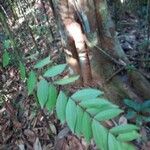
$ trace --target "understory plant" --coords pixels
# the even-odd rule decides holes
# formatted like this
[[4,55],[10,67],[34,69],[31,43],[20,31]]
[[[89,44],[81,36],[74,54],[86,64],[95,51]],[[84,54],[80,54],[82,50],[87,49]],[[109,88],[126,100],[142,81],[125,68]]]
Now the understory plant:
[[25,66],[23,62],[23,59],[20,58],[18,54],[18,57],[17,54],[10,53],[9,51],[12,47],[12,43],[13,43],[11,40],[7,39],[3,41],[3,49],[2,62],[2,66],[5,68],[9,67],[7,66],[11,64],[16,64],[19,69],[18,69],[20,73],[20,76],[22,80],[25,80],[26,76],[26,70]]
[[[34,65],[34,68],[29,74],[27,81],[28,94],[30,95],[36,92],[37,99],[41,109],[46,109],[50,112],[55,109],[58,118],[62,124],[67,123],[67,124],[71,131],[79,137],[84,136],[87,142],[94,140],[98,148],[102,150],[135,150],[135,147],[129,142],[136,139],[140,137],[138,132],[139,128],[135,125],[129,124],[118,125],[110,129],[106,128],[102,123],[117,116],[124,112],[118,106],[113,104],[103,97],[103,92],[97,89],[87,88],[79,90],[70,96],[68,96],[62,91],[58,90],[58,86],[67,84],[73,82],[79,78],[79,76],[68,77],[66,76],[62,78],[60,75],[64,72],[67,66],[66,64],[55,65],[49,57],[48,57],[38,62]],[[40,69],[41,75],[37,77],[37,73]]]
[[10,62],[10,55],[8,51],[8,50],[11,46],[11,41],[9,40],[4,40],[3,43],[3,49],[2,62],[3,67],[7,67]]
[[137,125],[141,126],[141,125],[145,123],[150,122],[150,100],[147,100],[143,102],[139,102],[134,100],[126,99],[125,98],[124,103],[125,103],[127,107],[127,111],[126,118],[132,121],[135,121]]

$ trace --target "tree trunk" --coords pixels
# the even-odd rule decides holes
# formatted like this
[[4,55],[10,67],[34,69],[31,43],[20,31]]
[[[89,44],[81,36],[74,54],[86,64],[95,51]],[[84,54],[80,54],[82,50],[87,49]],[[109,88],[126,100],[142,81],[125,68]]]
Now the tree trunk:
[[[115,28],[107,8],[107,4],[106,0],[61,0],[59,5],[60,11],[61,23],[65,31],[66,43],[65,47],[70,55],[68,61],[70,65],[76,73],[80,74],[83,84],[90,83],[91,79],[99,83],[100,88],[104,90],[107,97],[108,98],[118,104],[121,104],[121,100],[124,98],[129,98],[137,100],[142,100],[150,98],[150,94],[149,90],[150,88],[150,84],[144,76],[134,68],[129,70],[130,63],[119,43],[118,39],[116,35]],[[71,60],[74,59],[74,61]]]

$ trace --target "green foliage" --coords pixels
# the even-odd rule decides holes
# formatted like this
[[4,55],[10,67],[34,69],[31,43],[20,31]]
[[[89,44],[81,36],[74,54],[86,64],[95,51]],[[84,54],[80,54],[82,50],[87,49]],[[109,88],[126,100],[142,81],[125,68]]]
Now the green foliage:
[[[51,67],[45,72],[43,77],[40,77],[38,84],[37,79],[35,72],[33,71],[30,72],[27,82],[28,92],[29,96],[33,92],[37,84],[37,92],[37,96],[39,104],[42,109],[46,108],[50,112],[56,108],[56,113],[58,118],[62,124],[67,123],[71,131],[79,136],[84,136],[87,142],[90,142],[93,138],[98,148],[105,150],[111,149],[112,150],[134,150],[135,148],[131,145],[130,145],[125,142],[131,141],[139,137],[137,130],[139,128],[134,125],[130,124],[117,126],[111,129],[108,129],[103,126],[102,123],[119,115],[123,112],[117,105],[110,103],[107,99],[103,98],[103,92],[97,89],[93,89],[89,88],[80,90],[76,92],[69,97],[67,97],[63,91],[58,92],[56,85],[64,85],[73,82],[79,78],[79,76],[67,77],[57,79],[57,76],[61,74],[66,68],[66,64],[54,65],[53,64],[49,57],[42,60],[37,63],[34,67],[42,70],[41,74],[43,74],[43,70],[42,68],[51,63]],[[44,77],[45,77],[51,77],[50,84]]]
[[48,82],[44,79],[40,80],[40,81],[37,86],[37,95],[39,103],[42,109],[43,109],[47,101],[48,97],[49,86]]
[[6,49],[3,54],[2,59],[3,67],[5,67],[9,64],[10,58],[9,54]]
[[[82,133],[82,128],[80,128],[82,125],[83,121],[82,120],[84,113],[83,109],[81,107],[77,106],[77,108],[76,112],[78,117],[77,116],[76,122],[76,126],[75,131],[78,136],[80,136]],[[56,106],[56,108],[57,108],[57,107]]]
[[93,136],[98,147],[102,149],[103,150],[107,150],[108,149],[107,147],[108,137],[107,139],[108,131],[109,130],[105,130],[107,129],[100,124],[99,123],[98,121],[94,120],[93,120],[92,124],[92,128]]
[[[74,99],[78,102],[81,101],[86,101],[88,99],[92,99],[97,98],[97,97],[102,95],[104,93],[96,89],[83,89],[73,94],[72,97]],[[91,102],[93,103],[92,100]]]
[[136,139],[139,138],[140,135],[135,131],[131,131],[133,132],[129,132],[118,135],[117,139],[120,141],[125,142],[131,141]]
[[[98,147],[99,148],[103,150],[107,150],[109,146],[110,147],[111,147],[110,143],[113,143],[113,149],[116,150],[125,150],[127,146],[129,150],[133,150],[136,149],[132,146],[131,146],[126,143],[125,142],[133,140],[141,136],[137,133],[138,128],[137,126],[130,124],[117,126],[109,130],[102,125],[101,123],[105,121],[113,118],[119,115],[119,114],[123,112],[117,106],[102,98],[101,91],[95,89],[89,89],[91,88],[85,89],[75,92],[70,98],[66,98],[66,97],[64,93],[60,92],[58,101],[56,103],[56,110],[58,118],[64,123],[66,119],[66,121],[68,125],[72,132],[76,133],[79,136],[83,135],[87,141],[88,143],[93,137]],[[92,93],[92,96],[87,97],[88,93],[86,92]],[[63,100],[65,103],[59,101]],[[61,112],[59,108],[63,108],[61,110]],[[92,111],[88,111],[90,108]],[[62,98],[65,97],[65,100]]]
[[41,68],[50,63],[51,63],[50,58],[49,56],[45,58],[44,59],[37,62],[34,66],[34,68],[40,69]]
[[26,69],[24,64],[20,61],[19,63],[19,67],[20,75],[22,80],[25,80],[26,76]]
[[62,85],[68,84],[73,82],[79,79],[79,76],[77,75],[75,76],[69,77],[61,79],[58,80],[54,82],[55,84]]
[[33,91],[36,85],[37,81],[36,73],[32,70],[29,74],[28,80],[27,81],[28,95],[30,95]]
[[45,106],[49,112],[54,108],[56,104],[57,94],[57,90],[55,86],[51,84],[50,86],[49,84],[48,93],[48,99],[46,103],[46,106]]
[[111,133],[117,135],[117,134],[121,134],[133,131],[133,130],[137,130],[140,129],[136,126],[132,124],[128,124],[124,125],[125,124],[114,127],[111,129],[110,130]]
[[135,66],[131,64],[130,64],[126,66],[126,70],[130,72],[131,71],[135,70]]
[[144,124],[142,123],[150,122],[150,116],[149,118],[150,112],[150,100],[144,101],[143,103],[132,100],[126,99],[125,98],[124,103],[125,103],[127,107],[127,111],[126,118],[129,119],[133,119],[131,120],[135,119],[136,124],[140,125]]
[[[50,58],[50,56],[49,56],[45,58],[41,60],[40,60],[34,65],[34,69],[40,69],[42,70],[43,78],[46,77],[52,77],[50,78],[57,76],[58,76],[65,70],[67,65],[65,64],[53,65],[53,63]],[[35,71],[32,70],[29,74],[28,76],[29,76],[27,81],[28,95],[32,94],[34,89],[35,89],[37,83],[37,79],[38,77],[36,75]],[[66,77],[59,79],[56,77],[54,81],[52,78],[52,84],[61,85],[65,85],[73,82],[79,78],[79,76],[75,76],[69,77],[68,76]],[[48,67],[46,66],[50,64],[52,66],[43,73],[43,67]],[[50,109],[51,108],[47,109],[50,110]],[[52,86],[51,84],[50,86]],[[40,78],[40,75],[39,76]]]
[[47,70],[44,74],[44,77],[53,77],[60,74],[65,70],[66,66],[66,64],[61,64],[59,65],[53,66]]
[[[39,104],[42,109],[45,108],[50,112],[52,111],[56,104],[56,100],[58,95],[58,92],[56,87],[55,84],[63,85],[68,84],[72,82],[73,82],[79,78],[79,76],[67,77],[68,78],[64,77],[63,79],[59,79],[56,77],[54,76],[59,76],[65,69],[67,65],[65,64],[53,65],[53,63],[50,58],[51,57],[47,57],[43,59],[38,61],[34,66],[34,69],[41,69],[41,75],[42,73],[42,80],[40,75],[39,74],[40,80],[37,84],[37,81],[38,77],[35,72],[36,71],[31,70],[28,76],[27,83],[28,95],[29,95],[33,94],[34,88],[37,92],[37,96]],[[45,67],[46,68],[50,63],[51,67],[44,73],[42,72],[44,71],[43,67]],[[45,78],[44,80],[44,77],[50,77],[53,79],[50,79],[51,81],[50,85]],[[54,79],[52,78],[55,77]]]
[[[90,141],[92,137],[92,126],[91,128],[92,119],[90,115],[90,114],[84,112],[83,116],[82,117],[84,118],[81,119],[82,123],[81,125],[82,129],[82,132],[84,136],[87,141],[87,142],[91,142]],[[79,126],[78,127],[79,129]]]
[[[50,59],[50,57],[46,57],[48,58],[44,58],[44,59],[37,62],[34,66],[34,68],[40,69],[49,64],[51,64],[51,67],[45,72],[44,73],[43,77],[51,77],[51,78],[59,75],[65,70],[67,65],[65,64],[53,65],[53,63]],[[58,80],[53,81],[53,83],[59,85],[63,85],[71,83],[77,80],[79,77],[78,75],[70,77],[65,77],[61,79],[56,79]]]
[[123,111],[117,108],[111,108],[113,109],[108,109],[104,110],[100,113],[99,113],[95,116],[95,120],[96,119],[100,121],[103,121],[111,119],[114,117],[118,116],[119,114],[123,112]]
[[11,46],[11,40],[7,39],[9,40],[4,40],[3,45],[4,50],[5,49],[9,49]]
[[66,113],[66,120],[68,125],[72,132],[74,132],[75,128],[77,115],[76,112],[76,106],[75,102],[69,99],[67,103],[66,108],[64,110]]
[[66,114],[64,111],[65,110],[68,98],[67,97],[61,90],[59,94],[60,95],[58,95],[56,107],[57,117],[61,119],[60,120],[63,124],[65,122]]

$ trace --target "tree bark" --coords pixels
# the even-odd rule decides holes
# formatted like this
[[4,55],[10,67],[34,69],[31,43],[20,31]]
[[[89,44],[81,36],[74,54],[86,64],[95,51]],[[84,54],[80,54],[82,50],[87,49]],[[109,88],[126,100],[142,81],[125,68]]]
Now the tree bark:
[[[76,66],[74,66],[74,71],[79,74],[80,74],[81,78],[85,84],[90,82],[92,78],[99,84],[100,88],[104,90],[107,97],[108,98],[118,104],[121,104],[123,98],[129,98],[137,100],[142,100],[150,98],[150,94],[149,90],[150,88],[150,84],[144,76],[139,72],[135,69],[129,70],[128,67],[130,63],[123,50],[121,47],[115,32],[115,27],[109,14],[106,0],[60,0],[60,9],[62,25],[67,34],[65,34],[66,38],[66,46],[67,50],[71,53],[71,58],[74,58],[76,61]],[[72,3],[75,1],[77,3]],[[70,65],[71,67],[71,61]]]

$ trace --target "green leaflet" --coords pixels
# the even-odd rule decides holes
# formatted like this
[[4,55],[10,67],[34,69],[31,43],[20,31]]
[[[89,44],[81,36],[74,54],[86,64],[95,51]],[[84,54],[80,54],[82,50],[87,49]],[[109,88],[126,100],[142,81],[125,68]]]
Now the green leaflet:
[[19,69],[21,78],[23,81],[26,77],[26,70],[24,64],[21,62],[19,62]]
[[5,50],[3,54],[2,59],[3,67],[5,67],[9,64],[10,58],[9,53]]
[[108,132],[100,123],[95,120],[93,120],[92,125],[93,136],[97,146],[98,146],[99,149],[104,150],[108,150],[108,143],[107,145],[108,139]]
[[76,109],[76,105],[70,98],[69,100],[66,107],[66,120],[68,125],[72,132],[74,132],[76,123],[77,113]]
[[103,121],[111,119],[117,116],[124,111],[120,110],[122,109],[114,108],[110,108],[112,109],[108,109],[101,112],[97,114],[94,118],[100,121]]
[[57,90],[55,86],[51,84],[50,86],[49,84],[48,91],[48,99],[46,103],[46,107],[49,112],[53,110],[52,109],[55,107],[56,103],[57,95]]
[[30,95],[33,91],[36,85],[37,80],[36,73],[32,70],[29,74],[28,80],[27,81],[28,95]]
[[127,106],[137,111],[141,111],[141,104],[135,101],[127,99],[125,99],[124,102]]
[[53,77],[60,74],[65,70],[66,66],[66,64],[61,64],[59,65],[53,66],[47,70],[44,74],[44,77]]
[[88,99],[80,102],[80,105],[86,108],[99,108],[99,111],[102,111],[106,109],[104,108],[116,108],[119,106],[114,105],[106,100],[107,99],[100,98],[97,98],[93,99]]
[[137,150],[134,146],[128,143],[129,144],[125,143],[120,143],[122,144],[121,149],[122,150]]
[[90,115],[86,112],[85,111],[83,116],[82,123],[82,132],[87,141],[87,142],[91,142],[90,141],[92,137],[92,132],[91,123],[92,121]]
[[87,108],[86,111],[92,115],[93,116],[94,116],[98,113],[100,112],[99,108]]
[[129,132],[121,134],[117,137],[117,141],[118,140],[122,142],[128,142],[136,139],[140,137],[140,133],[139,135],[136,131],[131,131],[133,132]]
[[142,107],[142,111],[145,109],[149,109],[150,111],[150,100],[145,100],[147,101],[144,101],[141,107]]
[[108,131],[112,132],[111,133],[116,135],[124,133],[130,132],[134,130],[138,130],[139,128],[136,126],[132,124],[125,124],[121,125],[114,127]]
[[79,106],[77,106],[77,116],[76,125],[75,132],[79,137],[81,135],[82,131],[82,121],[84,112],[82,108]]
[[121,147],[121,143],[118,142],[114,136],[110,133],[108,135],[108,150],[123,150]]
[[61,79],[54,82],[56,84],[61,85],[65,85],[73,82],[79,79],[79,78],[78,74],[77,76],[74,76],[66,78]]
[[83,89],[78,91],[71,96],[75,101],[84,101],[97,98],[99,96],[103,94],[104,93],[96,89],[86,88],[88,89]]
[[58,120],[59,118],[62,123],[63,124],[66,120],[66,112],[67,98],[65,94],[61,91],[60,92],[57,98],[56,109],[56,114],[57,112]]
[[49,86],[47,81],[44,79],[40,80],[40,81],[37,86],[37,95],[39,103],[42,109],[43,109],[47,101],[48,97],[48,90]]
[[37,62],[34,66],[34,68],[38,68],[39,69],[50,63],[51,63],[50,56],[49,56],[45,58],[44,59]]
[[137,113],[136,111],[132,110],[128,110],[126,115],[124,116],[128,119],[131,119],[135,117],[136,117]]

